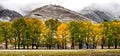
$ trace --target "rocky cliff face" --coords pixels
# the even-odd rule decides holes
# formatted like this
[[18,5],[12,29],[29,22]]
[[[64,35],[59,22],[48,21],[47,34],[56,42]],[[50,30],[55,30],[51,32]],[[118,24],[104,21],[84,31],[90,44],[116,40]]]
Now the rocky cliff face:
[[27,15],[25,16],[27,17],[38,18],[44,21],[44,20],[51,19],[51,18],[58,19],[63,22],[66,22],[72,20],[81,20],[86,21],[91,20],[86,17],[76,12],[70,10],[58,5],[47,5],[42,7],[41,7],[34,10]]
[[23,17],[22,16],[22,15],[15,11],[10,10],[6,9],[2,9],[1,11],[0,9],[0,21],[11,21],[17,18]]

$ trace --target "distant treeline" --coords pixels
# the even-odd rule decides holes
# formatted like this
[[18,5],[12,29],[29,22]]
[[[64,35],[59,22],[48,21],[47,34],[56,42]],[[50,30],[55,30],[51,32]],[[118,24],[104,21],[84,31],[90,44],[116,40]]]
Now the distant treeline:
[[48,49],[56,48],[57,49],[69,49],[67,48],[75,49],[77,46],[80,49],[84,48],[89,49],[87,48],[92,48],[94,49],[98,47],[96,46],[101,46],[101,47],[103,50],[104,46],[107,46],[109,50],[112,45],[112,47],[114,46],[115,50],[119,45],[120,47],[120,21],[115,20],[111,22],[105,20],[104,22],[100,23],[92,23],[89,21],[90,22],[77,21],[63,22],[65,23],[58,21],[60,20],[54,19],[50,19],[43,22],[39,19],[35,18],[18,18],[20,19],[16,19],[11,22],[0,22],[0,43],[5,43],[5,48],[8,49],[8,45],[13,45],[15,49],[27,49],[31,48],[34,49],[34,48],[38,49],[40,47],[46,47]]

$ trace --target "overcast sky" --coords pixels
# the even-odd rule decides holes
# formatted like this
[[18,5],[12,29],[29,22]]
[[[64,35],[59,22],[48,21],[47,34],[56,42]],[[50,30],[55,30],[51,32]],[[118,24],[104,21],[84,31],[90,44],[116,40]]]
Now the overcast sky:
[[79,11],[85,7],[90,5],[93,4],[99,4],[103,6],[106,4],[115,3],[120,4],[120,0],[0,0],[0,4],[5,8],[12,9],[10,10],[15,10],[22,13],[24,11],[28,10],[32,10],[39,7],[43,6],[47,4],[55,4],[63,6],[66,8],[76,11]]

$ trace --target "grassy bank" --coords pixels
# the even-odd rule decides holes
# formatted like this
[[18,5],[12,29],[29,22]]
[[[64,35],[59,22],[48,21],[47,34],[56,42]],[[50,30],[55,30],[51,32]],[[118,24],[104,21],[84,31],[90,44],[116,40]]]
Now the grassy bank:
[[118,49],[112,49],[108,50],[108,49],[103,50],[97,49],[94,50],[92,49],[88,50],[0,50],[0,56],[120,56],[120,50]]

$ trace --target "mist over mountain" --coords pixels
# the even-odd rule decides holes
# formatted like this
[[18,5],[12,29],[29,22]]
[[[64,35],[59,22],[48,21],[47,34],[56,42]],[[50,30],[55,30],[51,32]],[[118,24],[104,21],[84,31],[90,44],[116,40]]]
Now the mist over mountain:
[[19,12],[12,10],[10,10],[4,7],[0,4],[0,21],[11,21],[17,18],[23,17]]
[[120,5],[115,3],[110,3],[112,4],[101,6],[103,5],[93,4],[92,5],[85,7],[82,11],[81,9],[80,13],[89,18],[97,22],[101,22],[105,20],[111,21],[114,20],[120,20]]
[[[15,16],[19,14],[20,15],[22,14],[24,16],[33,17],[42,18],[40,19],[45,20],[49,18],[58,18],[63,21],[76,20],[80,19],[81,20],[85,20],[87,19],[98,22],[99,23],[103,21],[104,20],[112,21],[113,20],[119,20],[120,18],[120,3],[119,3],[120,1],[119,0],[115,0],[114,2],[110,0],[101,1],[101,0],[96,1],[94,0],[89,1],[87,0],[81,1],[75,0],[77,1],[71,0],[65,0],[67,1],[62,0],[58,1],[59,0],[43,0],[45,1],[41,0],[43,1],[39,0],[25,0],[24,2],[20,0],[0,0],[1,1],[0,4],[0,10],[6,9],[14,11],[18,13],[18,14],[15,15]],[[57,7],[58,6],[54,7],[56,6],[47,6],[49,5],[51,4],[54,5],[61,5]],[[13,17],[11,18],[15,18],[17,17]],[[49,7],[51,8],[46,8]],[[2,13],[1,15],[3,16]],[[52,10],[49,10],[50,9]],[[67,12],[69,13],[66,13]]]
[[0,4],[0,10],[3,10],[4,9]]
[[26,11],[27,13],[35,9],[36,8],[37,8],[47,5],[51,4],[56,5],[60,5],[71,10],[76,11],[77,12],[82,10],[80,9],[84,9],[83,8],[92,4],[102,4],[100,5],[106,7],[107,5],[107,8],[109,4],[111,6],[112,3],[120,4],[120,0],[96,0],[98,1],[94,0],[23,0],[25,1],[21,0],[0,0],[0,4],[5,8],[7,9],[16,11],[23,15],[26,15]]

